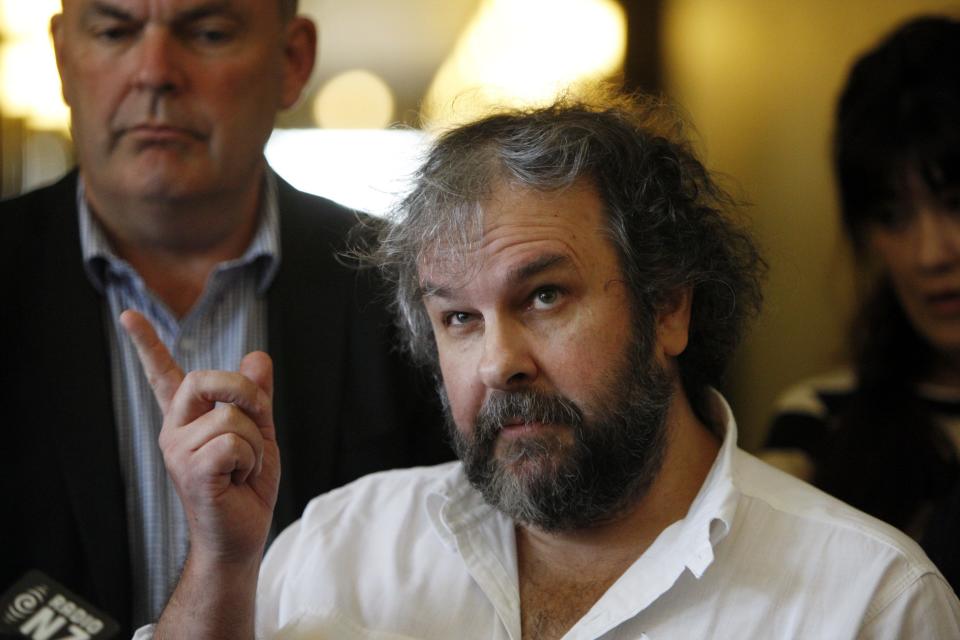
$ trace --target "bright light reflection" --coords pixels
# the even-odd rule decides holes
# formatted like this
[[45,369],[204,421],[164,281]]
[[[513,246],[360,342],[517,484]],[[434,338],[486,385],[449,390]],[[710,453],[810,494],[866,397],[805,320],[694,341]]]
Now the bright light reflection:
[[379,215],[387,213],[398,198],[409,190],[413,173],[419,167],[427,142],[425,134],[417,130],[379,130],[277,129],[272,135],[265,149],[267,160],[280,176],[299,189],[331,199],[349,207]]
[[581,83],[599,80],[610,76],[621,68],[626,50],[626,19],[622,8],[612,0],[485,0],[448,58],[440,68],[430,88],[425,105],[426,116],[432,125],[469,120],[497,105],[529,105],[549,102],[560,92]]
[[350,128],[373,129],[389,126],[393,119],[394,109],[394,99],[391,89],[381,77],[367,70],[357,69],[342,73],[329,80],[318,93],[315,99],[313,112],[318,125],[324,128],[339,129]]
[[62,100],[60,85],[49,29],[50,17],[61,9],[59,0],[3,0],[0,6],[0,29],[3,33],[3,43],[0,47],[0,105],[5,116],[25,118],[29,127],[36,130],[68,130],[69,112]]
[[25,118],[31,128],[39,130],[66,130],[69,120],[69,110],[63,102],[52,46],[49,40],[23,40],[6,44],[0,50],[0,102],[5,116]]
[[3,33],[8,37],[16,39],[38,39],[47,35],[49,28],[49,23],[51,16],[60,11],[61,4],[60,0],[1,0],[0,5],[0,23]]

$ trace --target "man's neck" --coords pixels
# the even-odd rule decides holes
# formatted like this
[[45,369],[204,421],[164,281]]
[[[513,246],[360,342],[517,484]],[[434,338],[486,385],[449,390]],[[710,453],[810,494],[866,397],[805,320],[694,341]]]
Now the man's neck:
[[204,200],[147,201],[113,198],[91,193],[88,185],[87,198],[91,212],[103,229],[115,253],[130,264],[142,277],[146,286],[166,304],[177,317],[183,317],[191,310],[202,294],[210,275],[219,263],[240,257],[248,247],[256,231],[261,205],[262,179],[241,192]]
[[518,526],[516,532],[523,638],[543,638],[560,637],[576,623],[626,570],[646,551],[664,529],[684,517],[704,482],[718,454],[720,442],[696,418],[682,394],[670,409],[668,443],[661,471],[648,491],[629,511],[612,521],[585,529],[555,533],[549,533],[525,526]]
[[199,300],[215,267],[222,262],[239,257],[249,244],[252,235],[242,236],[238,235],[234,242],[224,243],[213,249],[203,252],[179,253],[140,247],[135,251],[127,251],[117,248],[118,255],[128,261],[139,274],[148,288],[179,318],[186,316]]

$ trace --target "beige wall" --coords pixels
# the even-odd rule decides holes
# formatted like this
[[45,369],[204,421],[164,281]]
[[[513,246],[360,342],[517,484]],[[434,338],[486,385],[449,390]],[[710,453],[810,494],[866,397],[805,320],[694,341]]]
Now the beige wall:
[[665,14],[665,50],[667,90],[689,114],[709,167],[728,175],[735,191],[751,203],[747,212],[771,266],[764,311],[731,372],[727,393],[739,419],[742,443],[750,449],[760,444],[777,393],[798,379],[836,366],[842,357],[845,327],[849,314],[852,279],[836,222],[837,213],[829,162],[829,144],[835,98],[854,58],[905,17],[925,12],[960,11],[960,2],[906,0],[667,0]]

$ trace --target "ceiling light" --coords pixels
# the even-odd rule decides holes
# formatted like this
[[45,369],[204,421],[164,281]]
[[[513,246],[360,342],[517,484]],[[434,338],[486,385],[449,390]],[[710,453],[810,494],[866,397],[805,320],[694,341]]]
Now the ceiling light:
[[424,105],[424,116],[430,125],[443,125],[471,120],[497,106],[527,106],[550,102],[559,94],[568,90],[576,91],[576,84],[589,83],[608,78],[621,69],[626,51],[626,19],[623,9],[613,0],[484,0],[475,16],[434,78]]
[[387,127],[394,119],[394,98],[389,86],[378,75],[366,70],[352,70],[337,75],[326,83],[318,93],[315,99],[313,112],[318,125],[323,128],[338,129],[358,128],[363,129],[375,129]]

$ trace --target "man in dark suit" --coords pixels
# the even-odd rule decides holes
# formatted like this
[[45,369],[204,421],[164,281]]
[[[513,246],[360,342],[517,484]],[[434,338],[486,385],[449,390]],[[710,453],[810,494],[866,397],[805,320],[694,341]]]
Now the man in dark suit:
[[155,442],[162,419],[116,318],[122,308],[137,308],[159,326],[166,345],[193,369],[236,369],[241,356],[254,348],[268,351],[276,363],[276,425],[284,465],[275,528],[289,524],[312,496],[373,470],[443,460],[448,451],[436,445],[441,424],[427,380],[395,354],[392,324],[374,274],[353,269],[340,256],[349,245],[358,216],[328,201],[299,193],[272,173],[261,154],[277,111],[296,102],[313,68],[316,43],[315,25],[296,14],[296,1],[228,0],[67,0],[51,24],[65,99],[71,108],[78,167],[59,182],[0,205],[3,335],[6,342],[0,397],[4,412],[0,485],[4,505],[0,552],[0,591],[29,569],[38,568],[119,620],[123,632],[157,616],[179,572],[186,548],[186,521]]

